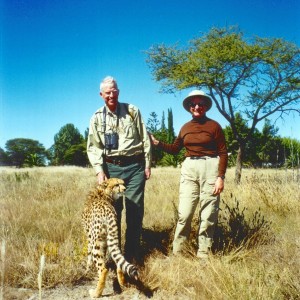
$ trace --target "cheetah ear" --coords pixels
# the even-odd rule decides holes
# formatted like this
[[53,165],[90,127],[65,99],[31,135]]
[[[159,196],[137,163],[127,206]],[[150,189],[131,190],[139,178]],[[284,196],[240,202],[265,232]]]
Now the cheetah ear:
[[124,180],[122,179],[117,178],[117,183],[122,184],[124,184]]

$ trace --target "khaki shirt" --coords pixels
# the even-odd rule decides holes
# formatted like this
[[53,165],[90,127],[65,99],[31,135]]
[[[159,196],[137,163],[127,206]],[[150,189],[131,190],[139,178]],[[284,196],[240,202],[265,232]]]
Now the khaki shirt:
[[[106,109],[106,123],[104,126],[103,117],[103,110],[104,106],[95,112],[90,121],[89,132],[87,144],[87,152],[89,160],[96,173],[103,172],[103,158],[106,156],[131,156],[143,153],[145,156],[146,168],[151,168],[151,142],[140,112],[136,106],[129,104],[119,103],[118,113],[119,117],[119,121],[117,122],[118,117],[116,113],[112,113],[107,106]],[[105,149],[104,133],[112,133],[117,132],[119,137],[118,144],[118,149],[114,150],[109,150]]]

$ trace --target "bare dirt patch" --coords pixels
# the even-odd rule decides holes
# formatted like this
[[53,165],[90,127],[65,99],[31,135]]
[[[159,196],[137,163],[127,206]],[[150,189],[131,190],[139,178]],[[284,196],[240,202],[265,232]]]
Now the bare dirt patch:
[[[96,281],[91,281],[81,285],[70,287],[60,286],[56,288],[52,289],[42,290],[42,300],[71,300],[92,299],[89,295],[89,290],[96,287]],[[99,299],[125,300],[140,299],[150,299],[138,290],[133,286],[125,287],[121,294],[115,294],[111,282],[107,282],[103,294]],[[39,300],[39,291],[30,289],[4,288],[4,300]]]

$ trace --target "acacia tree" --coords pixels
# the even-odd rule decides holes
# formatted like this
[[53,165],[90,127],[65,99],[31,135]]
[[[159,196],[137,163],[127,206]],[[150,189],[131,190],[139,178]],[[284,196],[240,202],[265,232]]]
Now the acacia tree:
[[[272,115],[278,118],[283,118],[291,112],[300,113],[299,103],[300,99],[300,50],[295,44],[278,38],[266,38],[254,37],[250,39],[246,39],[241,31],[235,27],[214,28],[199,38],[192,40],[187,48],[179,49],[178,45],[173,46],[155,45],[147,52],[147,62],[156,81],[160,81],[162,85],[161,92],[174,92],[191,87],[205,89],[212,99],[217,109],[228,122],[231,127],[239,148],[236,163],[235,181],[240,182],[243,158],[246,143],[250,141],[259,122]],[[239,131],[236,125],[235,115],[238,111],[250,129],[247,135],[243,136]]]
[[48,158],[48,153],[42,144],[35,140],[22,138],[12,139],[7,141],[5,146],[6,148],[7,164],[15,166],[20,168],[26,166],[32,167],[33,166],[44,166],[46,161]]
[[10,165],[10,161],[8,156],[5,150],[0,147],[0,166]]

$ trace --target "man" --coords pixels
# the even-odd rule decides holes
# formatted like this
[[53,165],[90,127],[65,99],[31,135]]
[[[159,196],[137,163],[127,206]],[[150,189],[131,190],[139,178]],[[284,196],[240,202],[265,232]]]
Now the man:
[[[99,184],[108,178],[114,177],[124,179],[126,187],[125,196],[126,218],[125,254],[126,259],[132,263],[133,258],[138,263],[140,259],[140,241],[144,211],[144,196],[145,180],[149,179],[151,174],[150,161],[151,163],[151,143],[139,109],[135,105],[124,103],[119,103],[118,99],[119,95],[119,90],[116,80],[112,77],[108,76],[100,83],[100,95],[103,99],[105,103],[92,117],[90,121],[89,133],[87,145],[87,152],[90,162],[94,169],[97,175],[97,179]],[[116,209],[118,217],[119,235],[121,231],[121,218],[123,206],[122,198],[116,203]]]

